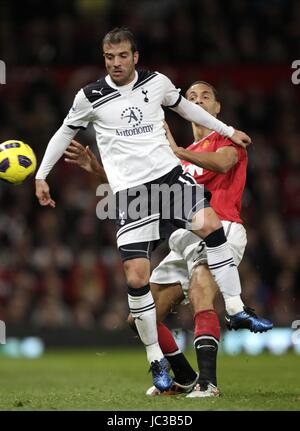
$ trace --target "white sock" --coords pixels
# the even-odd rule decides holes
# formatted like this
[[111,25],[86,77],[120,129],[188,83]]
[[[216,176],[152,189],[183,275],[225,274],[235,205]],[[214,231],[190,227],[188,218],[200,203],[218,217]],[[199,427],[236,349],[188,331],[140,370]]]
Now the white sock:
[[154,343],[155,344],[145,346],[146,348],[147,357],[148,361],[150,364],[154,361],[156,360],[160,361],[164,355],[163,354],[161,350],[158,342]]
[[[147,356],[149,363],[153,362],[153,361],[162,359],[164,356],[158,343],[157,327],[156,318],[156,309],[154,301],[150,289],[147,293],[140,296],[133,296],[128,293],[128,301],[130,310],[132,315],[135,320],[136,327],[140,337],[146,348]],[[137,291],[134,293],[138,293],[139,289],[134,289]]]
[[240,297],[241,291],[241,287],[239,275],[236,265],[234,263],[231,250],[227,241],[216,247],[207,247],[207,252],[208,266],[214,277],[216,282],[218,285],[225,301],[227,313],[232,314],[232,308],[230,313],[227,309],[226,300],[231,297],[237,298],[229,305],[233,307],[234,314],[243,310],[243,304]]
[[244,304],[240,296],[240,295],[233,296],[227,297],[226,298],[224,294],[225,306],[226,310],[229,315],[233,315],[243,311],[244,305]]

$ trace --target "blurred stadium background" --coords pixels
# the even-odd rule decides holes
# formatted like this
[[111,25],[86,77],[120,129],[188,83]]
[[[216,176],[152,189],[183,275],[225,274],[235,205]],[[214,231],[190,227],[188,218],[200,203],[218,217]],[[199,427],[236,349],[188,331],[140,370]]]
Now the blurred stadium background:
[[[299,111],[300,85],[293,85],[291,64],[300,54],[300,3],[296,0],[227,0],[138,0],[48,0],[46,9],[43,1],[35,0],[12,1],[0,0],[0,58],[6,63],[7,83],[0,86],[0,142],[13,138],[23,140],[32,146],[40,162],[49,139],[64,119],[79,88],[104,73],[101,45],[102,36],[115,26],[129,25],[138,38],[141,55],[140,65],[166,73],[184,92],[194,80],[205,79],[218,88],[222,102],[221,120],[251,134],[254,144],[249,150],[249,167],[243,214],[248,235],[246,254],[240,268],[244,300],[260,314],[273,320],[276,328],[286,329],[261,338],[261,347],[254,341],[248,351],[257,353],[271,346],[286,346],[273,353],[300,349],[291,343],[292,322],[300,318],[300,180]],[[95,215],[97,181],[87,174],[60,161],[48,178],[57,209],[40,208],[35,198],[33,179],[18,187],[0,184],[0,319],[6,323],[7,338],[21,338],[38,335],[48,347],[63,346],[140,346],[125,325],[128,309],[124,276],[115,243],[113,222],[99,222]],[[171,328],[182,328],[180,343],[191,340],[192,320],[188,309],[183,307],[169,317]],[[192,142],[191,126],[174,114],[167,112],[167,119],[179,145],[186,146]],[[229,353],[238,353],[249,346],[247,335],[227,335],[223,347]],[[88,129],[79,139],[95,149],[93,129]],[[168,250],[165,246],[155,253],[153,265],[157,264]],[[223,306],[220,300],[216,307],[223,314]],[[10,352],[17,352],[13,344]]]

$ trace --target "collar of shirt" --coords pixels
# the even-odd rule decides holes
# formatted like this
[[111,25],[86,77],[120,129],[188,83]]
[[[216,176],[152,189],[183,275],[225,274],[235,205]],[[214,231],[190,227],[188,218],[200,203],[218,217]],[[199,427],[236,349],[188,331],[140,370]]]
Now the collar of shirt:
[[136,70],[135,72],[135,76],[133,80],[128,84],[122,86],[118,86],[114,83],[109,75],[106,76],[105,79],[108,85],[113,88],[118,90],[122,93],[132,89],[132,88],[137,81],[138,79],[138,74]]

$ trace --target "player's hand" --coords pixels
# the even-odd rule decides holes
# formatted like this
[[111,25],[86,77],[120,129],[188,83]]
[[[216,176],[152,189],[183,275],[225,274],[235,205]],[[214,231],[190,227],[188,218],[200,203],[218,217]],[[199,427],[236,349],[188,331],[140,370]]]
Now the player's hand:
[[245,133],[241,131],[237,130],[235,130],[233,135],[232,135],[230,139],[236,144],[244,148],[248,148],[246,147],[251,144],[251,138]]
[[49,206],[53,208],[55,208],[56,204],[54,200],[51,198],[50,194],[50,190],[48,185],[46,181],[41,179],[36,179],[35,184],[36,191],[36,195],[39,201],[40,205],[45,206]]
[[99,165],[99,163],[96,157],[93,152],[89,148],[89,146],[84,147],[83,145],[76,141],[72,140],[70,145],[64,153],[66,157],[64,160],[68,163],[77,165],[83,169],[91,173],[94,173]]

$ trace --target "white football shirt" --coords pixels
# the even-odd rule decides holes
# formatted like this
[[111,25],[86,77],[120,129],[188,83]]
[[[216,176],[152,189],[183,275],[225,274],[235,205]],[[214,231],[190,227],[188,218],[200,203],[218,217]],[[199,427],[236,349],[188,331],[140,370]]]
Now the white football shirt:
[[162,176],[181,163],[174,154],[166,137],[164,126],[164,112],[161,106],[175,107],[179,102],[181,98],[179,91],[166,76],[160,73],[141,70],[135,73],[135,79],[129,84],[117,87],[108,75],[104,78],[86,86],[77,93],[72,108],[64,121],[65,125],[75,129],[86,128],[88,124],[92,123],[96,133],[97,143],[102,161],[105,170],[113,193],[148,182]]

